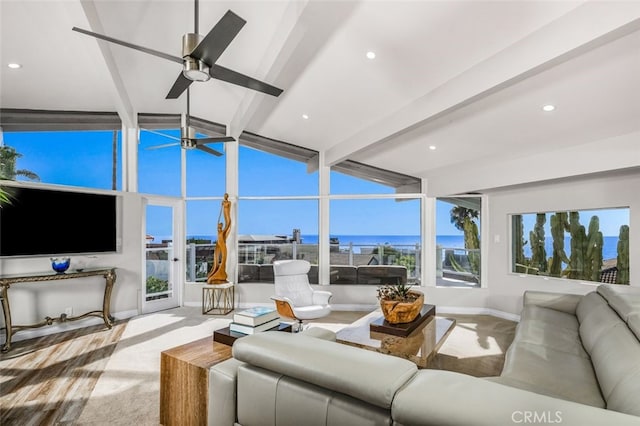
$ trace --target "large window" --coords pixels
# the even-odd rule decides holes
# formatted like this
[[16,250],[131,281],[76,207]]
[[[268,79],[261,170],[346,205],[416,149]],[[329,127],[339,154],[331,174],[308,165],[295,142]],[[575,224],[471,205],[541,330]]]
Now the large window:
[[306,259],[312,264],[312,269],[309,274],[310,283],[318,283],[318,200],[304,200],[270,199],[268,200],[240,200],[238,206],[238,268],[239,282],[273,282],[272,263],[277,260],[292,259]]
[[436,285],[446,287],[481,287],[481,248],[480,244],[481,202],[481,197],[449,197],[436,199]]
[[308,173],[306,163],[250,147],[241,145],[239,153],[239,192],[244,196],[317,196],[318,192],[318,171]]
[[629,208],[616,208],[610,209],[546,212],[512,215],[512,272],[587,281],[623,284],[629,284]]
[[[226,169],[224,156],[216,156],[210,153],[195,149],[186,151],[186,183],[187,197],[210,197],[212,196],[221,197],[225,192]],[[213,143],[205,145],[221,154],[224,153],[224,143]]]
[[[175,140],[149,131],[141,131],[138,152],[138,191],[141,193],[181,197],[181,146]],[[173,138],[180,136],[180,129],[164,130],[161,132]]]
[[373,199],[335,199],[330,202],[330,261],[331,269],[330,284],[394,284],[405,282],[420,283],[421,248],[420,219],[420,199],[371,198]]
[[240,139],[239,156],[239,187],[240,199],[238,203],[238,282],[273,282],[273,261],[283,259],[306,259],[312,264],[309,276],[310,283],[318,283],[318,170],[310,166],[317,163],[317,152],[283,142],[244,132]]
[[19,131],[15,132],[4,132],[4,146],[0,146],[1,178],[10,180],[39,181],[43,183],[102,189],[121,189],[122,183],[120,178],[122,163],[120,153],[121,140],[119,131]]
[[221,205],[221,199],[217,200],[187,200],[186,205],[186,261],[185,270],[187,282],[202,282],[206,281],[207,275],[212,265],[215,245],[217,237],[217,226]]

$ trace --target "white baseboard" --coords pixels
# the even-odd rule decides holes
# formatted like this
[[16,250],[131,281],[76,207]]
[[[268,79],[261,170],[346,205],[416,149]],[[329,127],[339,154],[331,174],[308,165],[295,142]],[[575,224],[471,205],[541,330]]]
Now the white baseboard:
[[437,314],[448,314],[471,315],[489,315],[500,318],[518,322],[520,321],[520,316],[515,314],[505,312],[489,308],[471,307],[457,307],[437,306]]
[[[95,317],[88,317],[81,320],[62,323],[57,323],[50,326],[45,326],[36,329],[22,330],[15,333],[12,338],[12,342],[15,342],[40,337],[68,331],[95,325],[105,324],[101,318]],[[129,310],[111,314],[118,320],[130,318],[139,315],[138,310]],[[6,331],[3,329],[0,333],[3,343],[6,336]]]

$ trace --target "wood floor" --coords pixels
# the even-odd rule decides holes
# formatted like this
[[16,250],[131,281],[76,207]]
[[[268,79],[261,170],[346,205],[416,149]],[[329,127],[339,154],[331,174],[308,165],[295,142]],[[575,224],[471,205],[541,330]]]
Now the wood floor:
[[[95,326],[30,340],[14,342],[12,349],[9,353],[0,355],[0,425],[71,425],[78,419],[96,383],[115,348],[126,325],[126,321],[116,323],[110,331],[101,326]],[[457,319],[457,325],[443,346],[430,368],[446,369],[482,377],[500,375],[504,360],[504,353],[513,339],[516,323],[485,315],[446,315]],[[319,322],[342,324],[349,324],[367,312],[334,312],[331,316]]]
[[72,424],[80,415],[82,410],[116,345],[126,325],[125,321],[117,322],[110,331],[103,325],[93,326],[23,341],[14,342],[10,352],[0,355],[0,426],[55,425]]

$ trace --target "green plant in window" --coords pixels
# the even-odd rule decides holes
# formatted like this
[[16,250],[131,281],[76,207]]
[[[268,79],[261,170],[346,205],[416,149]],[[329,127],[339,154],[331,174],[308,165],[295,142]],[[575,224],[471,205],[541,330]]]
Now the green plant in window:
[[590,268],[587,266],[588,262],[585,258],[585,254],[587,245],[587,237],[585,229],[580,223],[579,218],[579,212],[575,211],[569,212],[569,230],[571,237],[570,243],[571,247],[569,263],[567,270],[567,276],[572,279],[585,279],[587,275],[590,275]]
[[599,228],[599,217],[594,215],[590,220],[589,229],[587,236],[585,255],[585,270],[584,279],[587,279],[591,281],[599,282],[603,260],[603,235]]
[[532,254],[530,265],[532,267],[540,273],[546,273],[548,268],[548,263],[545,245],[545,235],[544,226],[546,222],[546,213],[538,213],[536,216],[536,223],[533,229],[529,234]]
[[18,153],[13,147],[7,146],[0,146],[0,180],[15,180],[19,176],[23,177],[30,180],[39,181],[40,179],[36,173],[25,169],[16,169],[16,162],[18,158],[22,157],[22,154]]
[[477,224],[474,220],[479,218],[479,212],[474,209],[470,209],[459,206],[455,206],[450,211],[450,222],[459,230],[463,231],[464,235],[465,249],[469,250],[467,254],[472,273],[478,276],[480,268],[480,257],[478,251],[480,247],[479,232]]
[[158,278],[153,276],[148,276],[146,282],[146,290],[147,294],[151,294],[163,292],[168,291],[168,281],[164,280]]
[[[30,180],[39,181],[40,179],[36,173],[23,169],[16,170],[16,160],[22,156],[13,147],[0,145],[0,180],[16,180],[16,177],[21,176]],[[9,189],[0,187],[0,208],[3,204],[7,204],[11,203],[11,194]]]
[[524,248],[527,243],[524,239],[524,234],[523,219],[522,215],[512,215],[513,235],[513,242],[512,240],[514,257],[514,272],[524,273],[528,270],[524,253]]
[[617,269],[616,284],[629,284],[629,225],[622,225],[620,228],[619,238],[617,248]]
[[479,231],[475,222],[468,217],[465,217],[463,226],[465,238],[465,248],[469,250],[468,253],[469,263],[471,268],[471,272],[475,275],[479,275],[480,269],[480,263],[479,248],[480,250]]
[[566,212],[556,212],[556,214],[552,215],[550,219],[551,232],[553,240],[553,252],[549,267],[550,275],[556,277],[560,277],[562,274],[562,263],[569,264],[570,262],[564,250],[564,231],[569,228],[567,216],[568,216]]

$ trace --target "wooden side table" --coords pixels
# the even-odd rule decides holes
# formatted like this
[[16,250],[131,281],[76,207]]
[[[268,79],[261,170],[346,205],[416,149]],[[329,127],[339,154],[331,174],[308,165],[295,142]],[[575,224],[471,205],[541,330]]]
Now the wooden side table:
[[210,336],[193,342],[163,351],[161,355],[160,386],[160,423],[164,426],[186,426],[207,425],[208,417],[208,404],[209,372],[210,367],[231,357],[231,346],[216,342]]
[[202,314],[225,315],[234,310],[234,283],[222,283],[224,284],[203,285],[202,306]]

